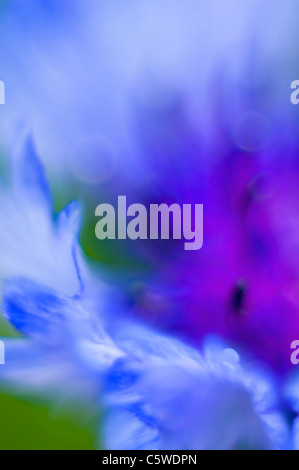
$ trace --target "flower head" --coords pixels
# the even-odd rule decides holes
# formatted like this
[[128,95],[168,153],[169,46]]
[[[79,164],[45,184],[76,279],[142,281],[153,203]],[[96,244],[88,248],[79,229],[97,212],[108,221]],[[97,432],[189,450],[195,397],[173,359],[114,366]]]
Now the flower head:
[[[14,268],[23,275],[4,281],[2,313],[26,338],[6,342],[7,363],[0,371],[1,387],[12,387],[28,393],[36,392],[69,400],[85,400],[107,407],[103,428],[106,448],[124,449],[285,448],[288,444],[288,429],[280,412],[280,406],[275,395],[275,384],[270,377],[248,371],[241,366],[236,351],[220,346],[216,341],[210,341],[203,355],[172,338],[162,336],[144,327],[123,322],[112,313],[103,316],[103,306],[95,292],[102,283],[90,274],[82,258],[77,256],[78,247],[72,206],[60,214],[56,226],[52,223],[47,187],[38,160],[27,140],[24,156],[26,165],[15,179],[15,205],[11,204],[11,214],[25,215],[23,222],[28,224],[31,240],[40,237],[33,250],[31,267],[22,262],[22,247],[27,250],[27,232],[21,232],[25,242],[19,247],[19,256]],[[48,264],[48,254],[57,258],[57,263]],[[20,233],[11,220],[11,230]],[[73,277],[64,279],[71,272]],[[40,276],[43,282],[36,282]],[[43,275],[44,269],[49,279]]]

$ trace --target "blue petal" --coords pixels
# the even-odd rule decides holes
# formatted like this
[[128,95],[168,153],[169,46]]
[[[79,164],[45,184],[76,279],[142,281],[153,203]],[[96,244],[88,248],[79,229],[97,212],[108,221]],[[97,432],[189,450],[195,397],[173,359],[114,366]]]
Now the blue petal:
[[12,278],[16,276],[29,278],[71,295],[78,294],[82,289],[82,282],[79,267],[77,250],[78,246],[77,236],[80,224],[80,213],[76,204],[72,203],[59,215],[57,225],[54,224],[49,189],[42,166],[36,154],[31,137],[26,134],[25,143],[14,161],[15,166],[13,174],[13,192],[0,188],[0,219],[5,223],[0,233],[0,256],[1,260],[0,277],[4,279]]
[[21,278],[5,282],[3,292],[3,314],[20,332],[29,337],[41,340],[47,343],[58,343],[61,339],[65,329],[67,318],[67,314],[71,308],[72,299],[62,295],[47,287],[38,284],[28,279]]
[[118,345],[130,356],[140,360],[147,360],[152,357],[164,360],[173,361],[177,360],[192,364],[199,364],[203,362],[200,354],[196,350],[173,338],[157,333],[149,328],[146,328],[141,325],[126,322],[127,324],[121,323],[117,325],[117,329],[113,336]]
[[95,404],[98,393],[99,383],[96,376],[88,372],[63,349],[48,347],[38,342],[27,340],[4,339],[6,358],[5,365],[0,367],[0,385],[1,389],[7,389],[10,391],[33,394],[43,397],[56,398],[61,402],[70,400],[91,402],[93,399]]
[[74,238],[78,236],[81,224],[81,207],[80,203],[76,201],[73,201],[67,205],[60,213],[57,220],[57,230],[61,233],[67,233]]
[[72,257],[82,293],[84,287],[79,264],[78,257],[78,237],[80,229],[82,217],[81,212],[81,205],[76,201],[72,201],[60,213],[57,220],[57,231],[60,237],[69,240],[69,246],[71,247]]
[[157,429],[142,421],[138,415],[122,408],[114,408],[105,416],[104,420],[105,436],[104,440],[105,448],[109,450],[159,450],[159,438]]
[[16,158],[14,172],[14,180],[15,188],[21,197],[28,197],[32,203],[42,205],[52,212],[52,203],[50,191],[45,173],[44,167],[39,158],[36,151],[32,136],[26,132],[19,154]]

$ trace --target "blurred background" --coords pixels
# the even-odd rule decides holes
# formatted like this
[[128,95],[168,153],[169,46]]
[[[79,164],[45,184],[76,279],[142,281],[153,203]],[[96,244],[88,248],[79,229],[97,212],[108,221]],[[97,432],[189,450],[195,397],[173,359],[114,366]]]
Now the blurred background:
[[[0,133],[1,173],[4,180],[9,171],[13,152],[22,127],[31,128],[39,155],[45,166],[58,212],[71,200],[82,201],[84,218],[80,235],[81,245],[89,261],[119,291],[119,301],[129,318],[137,318],[163,331],[171,332],[198,348],[207,333],[218,333],[241,351],[267,364],[281,377],[290,370],[289,345],[299,334],[298,250],[299,144],[299,109],[290,103],[291,81],[299,79],[298,44],[299,7],[296,0],[133,0],[0,0],[0,78],[5,84],[6,104],[0,107]],[[198,253],[184,252],[180,243],[115,241],[99,242],[95,236],[95,207],[102,202],[116,203],[118,195],[126,195],[129,202],[152,203],[203,203],[205,208],[204,248]],[[0,398],[0,448],[94,448],[99,416],[89,409],[56,408],[41,398],[2,394]],[[1,319],[0,336],[15,336],[16,332]]]

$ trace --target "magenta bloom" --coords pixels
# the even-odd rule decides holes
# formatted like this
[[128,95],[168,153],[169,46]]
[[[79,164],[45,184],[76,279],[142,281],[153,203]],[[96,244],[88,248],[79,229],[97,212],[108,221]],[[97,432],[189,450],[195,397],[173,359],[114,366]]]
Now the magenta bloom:
[[[286,371],[290,366],[290,343],[299,338],[298,287],[298,210],[296,206],[299,177],[293,153],[286,151],[286,156],[283,160],[272,143],[264,146],[262,137],[257,131],[259,116],[249,140],[243,135],[236,137],[220,129],[218,142],[210,142],[210,147],[201,145],[201,139],[186,123],[182,106],[175,101],[171,109],[159,111],[159,116],[149,116],[148,111],[143,114],[141,136],[152,170],[152,193],[145,196],[147,202],[204,203],[204,245],[201,251],[185,252],[181,243],[174,240],[171,251],[166,245],[143,245],[144,251],[155,264],[149,283],[138,287],[134,300],[134,311],[154,323],[173,330],[198,345],[207,333],[219,333],[231,341],[234,346],[245,350],[257,358],[267,361],[278,372]],[[167,140],[167,135],[176,136],[175,140]],[[270,142],[275,141],[273,129]],[[159,132],[155,122],[159,122]]]

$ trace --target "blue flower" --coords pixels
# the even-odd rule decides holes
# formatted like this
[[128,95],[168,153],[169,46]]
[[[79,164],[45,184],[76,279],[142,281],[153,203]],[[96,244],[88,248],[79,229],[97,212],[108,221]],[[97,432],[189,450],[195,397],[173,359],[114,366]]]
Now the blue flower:
[[214,341],[209,341],[202,354],[176,340],[162,336],[144,327],[121,322],[121,316],[116,316],[117,305],[107,314],[107,292],[101,280],[91,274],[79,250],[77,238],[79,219],[76,205],[72,204],[59,215],[57,222],[53,223],[48,186],[31,140],[26,138],[25,147],[17,162],[12,192],[1,190],[0,215],[9,225],[0,233],[0,251],[5,261],[1,272],[5,278],[12,274],[12,278],[4,281],[2,310],[6,318],[24,335],[24,339],[6,341],[6,365],[0,368],[0,386],[32,393],[38,393],[61,400],[82,401],[105,407],[103,430],[105,447],[111,449],[225,449],[245,448],[256,449],[286,448],[288,444],[288,428],[280,412],[273,380],[262,372],[248,370],[241,366],[237,352],[226,348]]

